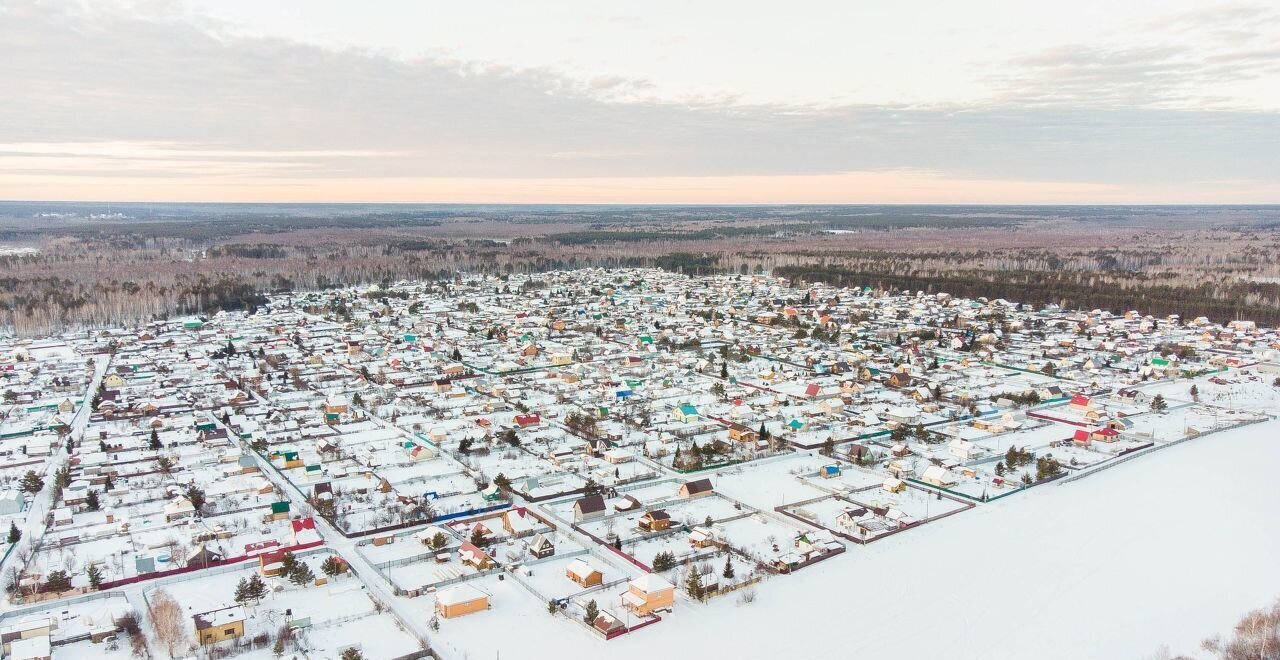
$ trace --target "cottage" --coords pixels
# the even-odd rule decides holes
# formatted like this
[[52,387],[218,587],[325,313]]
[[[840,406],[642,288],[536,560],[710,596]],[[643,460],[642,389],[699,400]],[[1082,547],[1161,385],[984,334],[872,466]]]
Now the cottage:
[[686,482],[679,487],[678,496],[687,499],[709,495],[714,493],[714,489],[710,480],[705,478],[697,480]]
[[674,603],[674,586],[658,574],[651,573],[630,581],[627,590],[621,594],[620,599],[622,605],[635,615],[643,616],[651,614],[655,610],[672,607]]
[[538,559],[549,557],[555,555],[555,546],[544,534],[538,534],[529,542],[528,550],[531,556]]
[[957,482],[956,478],[944,467],[937,465],[929,465],[924,471],[921,476],[921,480],[932,485],[940,487],[947,487],[954,486]]
[[574,515],[576,523],[596,519],[604,516],[607,510],[603,496],[597,495],[592,495],[577,500],[574,505]]
[[459,548],[459,558],[463,563],[468,564],[480,571],[488,570],[495,567],[496,565],[492,558],[481,549],[469,541],[464,541]]
[[202,646],[210,645],[230,639],[237,639],[244,635],[245,612],[243,607],[235,606],[193,615],[193,620],[197,638]]
[[650,532],[668,529],[671,523],[671,519],[670,514],[663,510],[653,510],[645,513],[639,520],[638,526],[641,530]]
[[570,562],[566,568],[566,576],[582,587],[589,587],[599,585],[603,583],[603,576],[602,572],[583,559],[579,558],[575,558]]
[[446,619],[454,618],[485,610],[490,607],[489,596],[470,584],[462,583],[450,587],[438,592],[436,596],[435,612],[439,616]]

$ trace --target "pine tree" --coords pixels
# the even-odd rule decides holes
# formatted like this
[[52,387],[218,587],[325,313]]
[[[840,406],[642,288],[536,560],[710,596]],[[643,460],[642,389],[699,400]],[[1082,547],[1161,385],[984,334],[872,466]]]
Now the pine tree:
[[594,599],[587,602],[585,608],[584,621],[589,624],[593,624],[599,613],[598,605]]
[[8,534],[8,543],[13,544],[17,543],[22,538],[22,531],[16,526],[16,522],[12,522]]
[[153,428],[150,434],[149,448],[154,451],[158,451],[163,447],[159,437],[157,429]]
[[330,555],[321,565],[322,572],[331,577],[341,574],[345,572],[346,566],[342,559],[335,555]]
[[247,584],[247,594],[251,600],[259,601],[267,596],[268,590],[267,585],[260,575],[254,573],[249,578]]
[[731,579],[735,577],[735,572],[731,562],[731,558],[727,555],[726,558],[725,565],[722,574],[723,577],[727,579]]
[[696,568],[690,566],[686,580],[686,592],[692,597],[696,599],[701,600],[704,594],[703,587],[701,583],[701,579]]
[[28,470],[20,481],[20,487],[22,491],[33,494],[38,492],[44,487],[44,480],[32,470]]
[[103,577],[101,572],[96,563],[91,563],[87,570],[87,574],[91,587],[96,590],[99,589],[103,581]]
[[86,497],[86,505],[89,511],[98,511],[100,508],[100,502],[98,492],[93,490],[89,490]]
[[308,565],[304,562],[297,562],[289,573],[289,577],[290,581],[299,586],[303,586],[314,581],[315,575]]
[[236,585],[233,598],[234,602],[243,606],[252,599],[247,579],[241,578]]
[[1151,403],[1151,410],[1158,412],[1162,412],[1166,410],[1168,406],[1164,398],[1161,394],[1156,394]]

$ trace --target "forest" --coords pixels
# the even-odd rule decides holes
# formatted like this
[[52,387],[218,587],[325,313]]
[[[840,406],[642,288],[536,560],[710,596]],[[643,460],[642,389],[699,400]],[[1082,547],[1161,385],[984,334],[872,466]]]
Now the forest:
[[767,273],[788,278],[794,286],[817,282],[1006,299],[1033,304],[1230,320],[1244,318],[1271,325],[1280,322],[1280,207],[826,206],[749,206],[735,207],[189,204],[0,203],[0,330],[27,335],[141,322],[176,315],[256,308],[270,291],[309,290],[414,279],[451,279],[465,272],[499,274],[593,267],[657,267],[689,274]]

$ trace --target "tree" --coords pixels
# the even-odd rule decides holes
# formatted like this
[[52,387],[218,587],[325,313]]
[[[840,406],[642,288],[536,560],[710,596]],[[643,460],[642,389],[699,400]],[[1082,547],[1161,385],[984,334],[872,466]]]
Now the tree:
[[42,477],[37,474],[32,470],[28,470],[20,481],[20,487],[22,491],[32,494],[38,493],[44,487],[44,481]]
[[149,448],[154,451],[161,450],[162,446],[157,429],[153,428],[150,433]]
[[593,478],[588,478],[587,482],[584,485],[582,493],[583,492],[584,497],[588,497],[601,494],[601,490],[599,485]]
[[351,646],[343,651],[340,656],[341,660],[364,660],[364,657],[359,649]]
[[1056,376],[1056,367],[1053,362],[1047,362],[1042,369],[1042,373],[1049,376]]
[[437,552],[445,547],[448,542],[448,537],[441,532],[438,532],[431,537],[430,542],[431,548]]
[[299,561],[295,563],[288,576],[290,581],[299,586],[304,586],[314,581],[315,576],[311,568],[304,562]]
[[501,435],[502,441],[512,447],[516,447],[520,446],[521,442],[518,435],[514,429],[508,429],[503,431]]
[[676,562],[673,553],[668,551],[664,551],[656,554],[652,562],[652,570],[659,573],[667,571],[675,567]]
[[484,529],[480,525],[476,525],[473,529],[472,533],[470,537],[470,542],[477,547],[484,547],[488,542],[487,536]]
[[1164,398],[1161,394],[1156,394],[1151,401],[1151,410],[1155,412],[1164,412],[1168,407],[1168,405]]
[[48,573],[46,577],[45,590],[49,592],[60,592],[70,590],[72,585],[70,577],[65,570],[55,570]]
[[834,442],[833,438],[829,437],[823,442],[822,448],[822,452],[824,455],[831,456],[834,454]]
[[341,574],[346,571],[346,564],[341,558],[336,555],[331,555],[321,564],[321,569],[326,576],[333,577]]
[[93,490],[89,490],[86,497],[86,507],[91,511],[98,511],[100,508],[100,499],[97,491]]
[[99,589],[103,581],[103,576],[96,563],[90,563],[87,570],[87,574],[91,587],[95,590]]
[[548,599],[548,613],[554,615],[558,613],[559,609],[556,599]]
[[242,606],[249,602],[252,598],[247,578],[241,578],[236,585],[233,597],[234,602]]
[[594,599],[592,599],[585,605],[584,621],[589,624],[593,624],[599,613],[598,605]]
[[465,437],[459,441],[458,448],[458,452],[462,454],[466,454],[470,452],[471,447],[474,441],[471,437]]
[[161,456],[157,461],[157,465],[163,473],[168,474],[172,472],[174,465],[173,460],[166,456]]
[[1189,393],[1192,398],[1197,401],[1199,400],[1199,391],[1197,385],[1193,384],[1190,388]]
[[692,597],[699,600],[703,598],[705,592],[701,582],[701,578],[696,567],[690,566],[688,572],[685,583],[686,592]]
[[995,474],[998,476],[1003,477],[1006,470],[1005,465],[1003,461],[999,461],[995,467]]
[[502,472],[493,478],[493,484],[499,488],[502,492],[508,492],[511,487],[511,482]]
[[18,542],[22,536],[21,530],[17,527],[16,522],[11,521],[11,525],[8,534],[8,543],[12,545]]
[[186,496],[196,511],[201,511],[206,503],[206,493],[193,483],[187,487]]
[[735,572],[731,562],[731,557],[727,555],[726,557],[725,564],[722,574],[723,577],[727,579],[731,579],[735,577]]
[[281,572],[286,575],[292,572],[293,568],[297,565],[298,561],[293,552],[286,552],[280,557]]
[[183,609],[172,596],[162,588],[155,593],[150,600],[151,620],[153,631],[157,640],[166,647],[170,657],[178,657],[178,651],[185,646],[187,631],[187,622]]

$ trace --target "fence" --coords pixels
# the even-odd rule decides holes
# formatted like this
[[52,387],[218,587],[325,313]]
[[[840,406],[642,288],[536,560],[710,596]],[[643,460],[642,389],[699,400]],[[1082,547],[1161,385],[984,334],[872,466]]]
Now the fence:
[[[252,559],[256,559],[259,555],[245,555],[226,559],[202,563],[198,565],[190,565],[179,568],[137,575],[133,577],[103,583],[100,587],[101,590],[116,588],[151,580],[170,577],[200,571],[211,570],[243,563]],[[323,546],[322,540],[309,543],[283,547],[275,550],[279,551],[299,552]]]
[[1081,479],[1151,453],[1201,437],[1259,423],[1268,419],[1270,417],[1257,419],[1241,421],[1230,425],[1194,435],[1190,435],[1170,442],[1152,447],[1144,451],[1134,452],[1112,460],[1094,468],[1067,477],[1060,480],[1060,485]]

